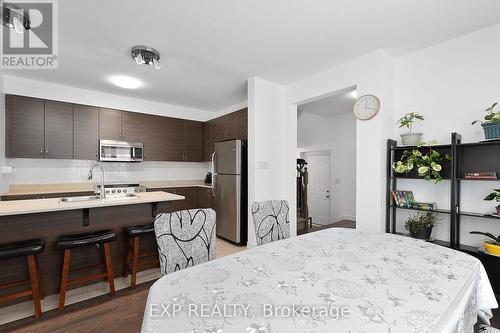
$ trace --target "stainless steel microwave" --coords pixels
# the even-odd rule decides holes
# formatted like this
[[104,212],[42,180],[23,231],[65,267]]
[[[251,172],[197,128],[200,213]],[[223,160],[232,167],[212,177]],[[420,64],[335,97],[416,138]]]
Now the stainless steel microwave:
[[143,143],[133,143],[121,141],[113,140],[100,140],[99,145],[99,151],[100,161],[107,162],[139,162],[143,161],[144,155],[144,150]]

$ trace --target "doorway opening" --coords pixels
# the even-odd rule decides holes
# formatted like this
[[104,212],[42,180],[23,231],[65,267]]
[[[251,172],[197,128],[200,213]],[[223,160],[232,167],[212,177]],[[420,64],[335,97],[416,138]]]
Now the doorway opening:
[[356,200],[356,119],[353,113],[353,106],[357,97],[356,87],[349,87],[298,106],[297,121],[297,235],[330,227],[340,227],[355,228]]

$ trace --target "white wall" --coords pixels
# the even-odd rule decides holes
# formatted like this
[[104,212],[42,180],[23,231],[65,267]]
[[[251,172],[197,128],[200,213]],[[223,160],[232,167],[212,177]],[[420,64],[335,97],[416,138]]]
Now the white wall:
[[324,97],[348,87],[357,86],[358,96],[366,94],[375,94],[381,99],[381,110],[376,117],[368,121],[356,121],[356,212],[357,228],[363,230],[370,230],[383,231],[385,224],[385,204],[386,140],[393,135],[393,58],[384,51],[376,51],[333,68],[296,82],[286,87],[286,105],[287,113],[285,123],[287,127],[284,140],[286,144],[284,158],[287,169],[285,187],[295,195],[295,171],[297,118],[296,111],[297,105]]
[[[487,28],[396,59],[395,64],[395,120],[410,111],[416,111],[425,116],[425,121],[416,128],[423,132],[425,141],[435,139],[442,143],[450,143],[451,131],[460,133],[464,142],[475,142],[485,138],[482,129],[479,125],[471,126],[471,122],[484,116],[483,110],[494,102],[500,100],[500,45],[499,41],[500,31],[500,24]],[[463,182],[461,190],[462,195],[461,210],[478,212],[493,211],[493,204],[482,200],[492,188],[498,188],[498,182]],[[419,181],[404,181],[400,188],[413,190],[419,201],[436,201],[441,208],[449,208],[449,181],[436,185]],[[497,221],[466,218],[462,217],[461,242],[468,244],[479,244],[483,237],[467,235],[470,230],[482,230],[500,234],[500,225]],[[435,237],[441,239],[449,239],[448,231],[449,221],[448,216],[443,216],[435,231]],[[399,139],[399,134],[403,131],[394,126],[393,137]],[[398,214],[404,217],[405,213]]]
[[[306,112],[299,113],[297,124],[298,128],[297,146],[299,152],[325,150],[329,150],[331,158],[330,179],[331,202],[330,217],[330,221],[334,222],[345,219],[355,220],[356,208],[356,120],[350,109],[346,112],[326,117]],[[341,183],[336,183],[337,179]]]
[[[249,208],[253,202],[257,201],[285,199],[291,202],[293,194],[283,190],[282,175],[283,170],[282,149],[285,145],[284,138],[284,128],[283,124],[285,95],[283,86],[258,78],[250,78],[248,82],[248,141],[248,177],[249,187],[248,196]],[[254,227],[250,209],[249,209],[248,242],[251,246],[256,244]],[[296,233],[295,220],[295,205],[291,205],[291,213],[292,233]]]
[[189,108],[142,99],[127,97],[125,89],[123,95],[118,95],[92,90],[45,82],[5,75],[4,86],[5,93],[22,95],[62,101],[80,104],[112,108],[129,111],[159,115],[192,120],[205,121],[209,120],[215,117],[217,113],[204,110]]
[[[217,113],[133,98],[84,89],[9,76],[5,76],[5,93],[23,95],[111,108],[203,121],[216,117]],[[3,191],[11,184],[52,183],[79,182],[85,181],[89,166],[93,161],[73,160],[7,159],[1,164],[14,167],[13,173],[2,176]],[[138,164],[124,163],[113,164],[109,163],[104,163],[107,173],[106,181],[170,180],[183,179],[203,179],[209,169],[209,163],[173,162],[143,162]],[[2,121],[0,125],[0,154],[4,157],[4,104],[2,95],[0,113]]]

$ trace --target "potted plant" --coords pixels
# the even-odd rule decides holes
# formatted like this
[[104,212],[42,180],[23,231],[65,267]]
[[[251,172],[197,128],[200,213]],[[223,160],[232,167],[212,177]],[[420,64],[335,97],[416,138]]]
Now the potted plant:
[[410,214],[409,218],[405,221],[405,227],[410,233],[411,237],[419,239],[429,240],[432,232],[433,227],[437,221],[437,214],[431,212],[427,212],[423,213],[419,211],[417,214],[413,215]]
[[[492,190],[494,191],[484,198],[484,200],[489,201],[491,201],[495,199],[498,202],[500,202],[500,189],[496,189]],[[497,204],[496,209],[496,214],[499,215],[500,215],[500,204]]]
[[429,147],[429,149],[423,152],[419,149],[408,150],[404,150],[400,160],[393,163],[393,168],[396,173],[409,173],[416,168],[418,175],[426,180],[434,179],[436,184],[442,180],[442,177],[440,173],[442,169],[442,160],[451,160],[449,154],[443,155]]
[[494,111],[498,103],[496,101],[493,105],[485,109],[486,114],[483,121],[477,120],[471,123],[474,124],[480,122],[485,134],[485,139],[488,140],[496,139],[500,139],[500,110]]
[[484,247],[487,252],[494,255],[500,256],[500,235],[497,237],[490,233],[484,232],[475,231],[471,231],[470,234],[476,234],[483,235],[489,238],[491,239],[489,239],[484,241]]
[[402,144],[405,145],[416,145],[421,142],[422,133],[413,133],[412,131],[413,123],[417,120],[424,120],[423,116],[415,112],[409,112],[402,117],[398,120],[399,128],[407,127],[408,131],[409,132],[401,134]]

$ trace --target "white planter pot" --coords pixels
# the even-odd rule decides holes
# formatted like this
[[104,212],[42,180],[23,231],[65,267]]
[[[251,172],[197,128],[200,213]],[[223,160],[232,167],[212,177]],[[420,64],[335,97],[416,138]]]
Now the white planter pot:
[[416,145],[423,141],[421,139],[423,134],[421,133],[403,133],[405,134],[401,134],[402,144],[405,145]]

